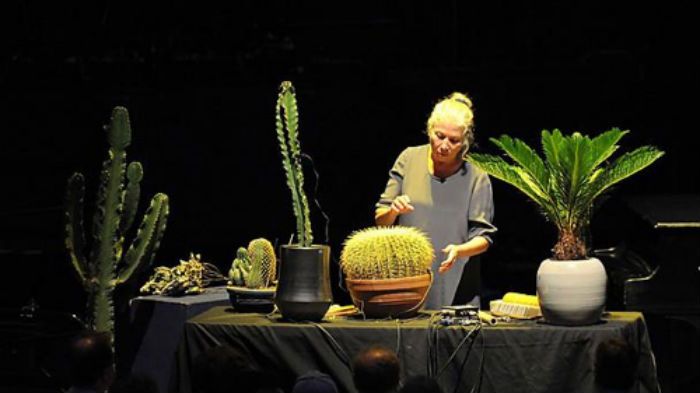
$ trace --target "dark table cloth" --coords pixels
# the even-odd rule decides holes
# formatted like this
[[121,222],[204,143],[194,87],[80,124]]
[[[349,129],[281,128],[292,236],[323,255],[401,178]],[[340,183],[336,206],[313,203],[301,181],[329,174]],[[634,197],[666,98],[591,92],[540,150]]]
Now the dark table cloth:
[[600,324],[582,327],[565,327],[548,325],[534,321],[521,321],[484,327],[474,332],[475,326],[438,326],[430,322],[428,313],[406,321],[339,319],[317,323],[289,323],[259,314],[238,314],[228,307],[216,307],[187,321],[177,357],[177,379],[174,383],[175,391],[190,392],[190,370],[193,360],[204,350],[210,347],[226,344],[242,349],[252,358],[252,363],[278,375],[280,383],[288,387],[295,377],[314,369],[330,374],[336,381],[341,392],[354,393],[350,361],[360,350],[372,344],[380,344],[396,350],[402,365],[402,378],[429,373],[429,367],[433,369],[445,393],[451,392],[459,385],[459,392],[469,392],[476,384],[481,383],[481,392],[595,392],[594,358],[597,345],[609,338],[625,338],[640,353],[639,376],[634,392],[658,392],[656,369],[643,315],[636,312],[615,312],[606,314]]
[[169,382],[175,366],[174,360],[176,351],[182,337],[183,327],[187,319],[191,318],[215,306],[221,306],[229,304],[228,294],[225,287],[206,288],[202,294],[176,297],[154,295],[136,297],[130,301],[130,310],[132,347],[135,352],[131,369],[132,373],[145,374],[155,379],[159,387],[160,392],[167,392]]

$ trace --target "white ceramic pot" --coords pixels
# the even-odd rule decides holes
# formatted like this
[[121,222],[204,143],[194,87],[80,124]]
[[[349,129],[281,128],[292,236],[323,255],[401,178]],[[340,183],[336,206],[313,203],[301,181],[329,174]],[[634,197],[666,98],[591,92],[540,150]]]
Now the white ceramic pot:
[[607,275],[603,264],[596,258],[591,258],[584,260],[573,260],[561,261],[548,259],[542,262],[537,273],[537,292],[542,313],[546,322],[551,324],[572,326],[593,324],[598,322],[604,309],[606,298]]

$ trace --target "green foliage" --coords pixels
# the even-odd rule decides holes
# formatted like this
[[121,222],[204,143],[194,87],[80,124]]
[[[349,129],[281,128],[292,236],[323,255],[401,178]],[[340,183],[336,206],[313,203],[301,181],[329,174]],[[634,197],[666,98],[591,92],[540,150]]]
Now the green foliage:
[[565,136],[558,130],[542,132],[541,140],[544,159],[522,141],[505,135],[490,139],[513,161],[513,165],[499,157],[486,154],[470,153],[468,160],[491,175],[514,186],[537,204],[546,218],[557,226],[559,238],[554,248],[554,259],[563,260],[585,259],[588,255],[584,237],[589,225],[595,199],[615,184],[647,167],[662,156],[663,152],[652,146],[643,146],[621,156],[611,163],[606,162],[617,150],[620,139],[629,132],[614,128],[593,138],[577,133]]
[[282,156],[282,162],[286,177],[287,184],[291,191],[293,208],[297,229],[297,239],[300,245],[307,247],[311,245],[313,241],[308,201],[303,188],[304,184],[304,177],[301,162],[301,151],[298,139],[298,131],[299,117],[294,88],[289,80],[281,83],[276,106],[276,130]]
[[88,257],[85,253],[86,241],[83,220],[85,188],[84,175],[76,172],[68,180],[65,204],[65,243],[73,266],[88,295],[88,323],[94,329],[114,334],[114,323],[113,293],[116,286],[127,281],[141,264],[150,264],[159,246],[165,230],[169,209],[168,197],[160,192],[153,197],[133,240],[124,254],[125,235],[132,225],[136,214],[140,192],[140,182],[143,176],[143,170],[140,163],[133,162],[126,166],[126,149],[131,141],[131,130],[127,109],[115,106],[109,126],[105,128],[110,146],[107,159],[103,163],[92,223],[92,246]]
[[276,258],[272,244],[267,240],[263,238],[258,238],[250,242],[247,249],[240,247],[229,271],[229,279],[233,285],[240,286],[245,286],[252,289],[272,287],[276,276]]
[[348,279],[385,279],[409,277],[425,274],[430,270],[434,255],[433,247],[425,234],[413,227],[394,226],[390,227],[372,227],[354,232],[346,239],[341,256],[341,266]]

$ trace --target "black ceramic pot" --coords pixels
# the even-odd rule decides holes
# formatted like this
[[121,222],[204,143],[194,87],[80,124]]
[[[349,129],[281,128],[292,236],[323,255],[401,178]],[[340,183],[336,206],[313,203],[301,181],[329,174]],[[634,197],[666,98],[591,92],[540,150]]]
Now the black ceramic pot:
[[329,272],[330,247],[325,245],[313,245],[309,247],[304,247],[296,245],[283,245],[281,249],[280,274],[277,290],[275,297],[275,302],[284,319],[296,321],[321,321],[332,302]]

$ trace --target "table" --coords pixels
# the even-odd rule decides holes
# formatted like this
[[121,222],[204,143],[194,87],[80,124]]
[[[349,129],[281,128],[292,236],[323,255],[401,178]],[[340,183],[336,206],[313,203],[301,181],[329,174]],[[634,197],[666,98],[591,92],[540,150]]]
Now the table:
[[143,374],[150,376],[156,380],[160,392],[167,392],[175,365],[174,359],[178,345],[182,338],[183,326],[187,320],[215,306],[221,306],[229,304],[228,294],[225,286],[206,288],[202,294],[176,297],[153,295],[136,297],[130,301],[131,346],[134,350],[131,372]]
[[[429,373],[430,358],[437,362],[436,370],[445,368],[438,380],[446,393],[459,386],[458,391],[467,392],[481,380],[481,392],[594,392],[594,351],[599,343],[610,338],[625,338],[639,351],[640,359],[637,392],[658,392],[656,369],[643,315],[636,312],[608,312],[600,324],[582,327],[561,327],[530,321],[486,326],[474,333],[474,327],[437,327],[429,322],[429,315],[405,321],[341,319],[320,323],[289,323],[259,314],[240,314],[227,307],[215,307],[186,322],[182,341],[177,354],[177,380],[173,391],[186,392],[190,390],[190,367],[196,356],[209,347],[227,344],[242,348],[250,355],[253,363],[277,374],[285,384],[309,370],[316,369],[329,374],[334,378],[341,392],[354,393],[350,361],[360,350],[371,344],[380,344],[396,350],[402,365],[402,377]],[[464,339],[465,344],[456,354],[451,362],[446,362]],[[472,340],[474,345],[467,358],[467,351]]]

